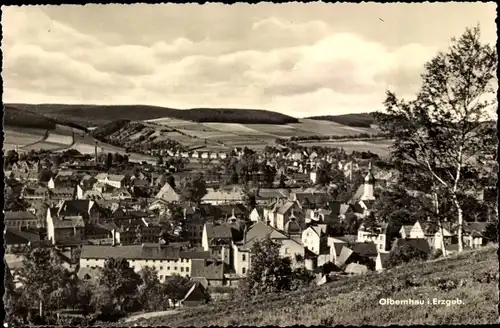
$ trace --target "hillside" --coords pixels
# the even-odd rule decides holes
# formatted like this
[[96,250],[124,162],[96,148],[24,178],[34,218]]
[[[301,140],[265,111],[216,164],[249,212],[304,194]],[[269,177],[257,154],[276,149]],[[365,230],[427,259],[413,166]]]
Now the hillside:
[[208,108],[196,108],[183,110],[163,107],[140,105],[75,105],[53,104],[9,104],[10,106],[44,115],[51,118],[70,121],[87,127],[105,124],[118,119],[140,121],[162,118],[166,117],[175,119],[198,122],[244,123],[265,124],[278,124],[297,123],[298,119],[278,113],[270,111],[250,109]]
[[78,124],[78,120],[74,120],[71,116],[66,117],[55,115],[45,115],[42,111],[30,110],[30,108],[20,107],[16,105],[4,104],[4,123],[7,127],[30,128],[49,130],[54,130],[58,124],[63,125],[81,130],[86,130],[82,125]]
[[358,114],[332,115],[322,116],[318,116],[308,117],[308,119],[317,120],[329,121],[353,127],[363,127],[368,128],[372,125],[376,123],[372,113],[360,113]]
[[[269,296],[264,296],[246,304],[239,304],[222,302],[196,309],[187,309],[173,316],[161,317],[137,321],[137,324],[145,326],[167,325],[171,327],[190,326],[209,326],[246,325],[251,326],[274,325],[280,326],[299,325],[330,325],[341,324],[345,325],[428,324],[492,324],[498,320],[498,294],[497,277],[487,281],[487,272],[498,272],[498,259],[495,245],[474,251],[469,251],[443,259],[432,261],[425,264],[419,263],[397,268],[381,273],[372,273],[363,276],[343,277],[338,280],[322,286],[316,286],[293,292]],[[391,298],[395,300],[421,299],[431,301],[431,305],[380,305],[379,300],[383,298]],[[463,301],[463,305],[432,305],[433,298],[444,300],[459,299]],[[441,289],[439,278],[456,283],[448,290]]]

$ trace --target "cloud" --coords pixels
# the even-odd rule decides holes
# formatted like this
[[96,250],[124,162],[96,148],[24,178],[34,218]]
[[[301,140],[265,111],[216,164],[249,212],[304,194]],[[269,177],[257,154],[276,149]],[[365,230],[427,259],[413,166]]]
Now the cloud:
[[[191,29],[182,25],[156,27],[172,37],[159,38],[160,30],[155,35],[156,39],[148,37],[148,42],[139,42],[138,31],[146,31],[146,27],[138,27],[133,38],[126,37],[131,26],[124,20],[127,33],[117,33],[118,29],[97,31],[86,29],[82,25],[65,23],[50,16],[47,9],[41,10],[37,7],[7,7],[2,18],[4,33],[3,47],[4,57],[4,99],[11,102],[44,102],[89,103],[139,103],[183,108],[196,107],[240,107],[270,109],[298,116],[305,116],[367,111],[379,108],[388,87],[403,95],[409,95],[418,90],[423,64],[439,50],[434,46],[412,43],[391,47],[376,39],[367,39],[358,34],[336,31],[330,22],[316,19],[297,21],[280,17],[277,13],[269,17],[217,16],[224,21],[245,18],[234,30],[222,24],[217,25],[216,18],[203,20],[217,26],[207,25],[204,37],[189,37]],[[114,14],[112,21],[119,22],[119,15]],[[173,28],[184,30],[175,36]],[[84,20],[73,11],[73,18]],[[158,13],[156,19],[165,18]]]

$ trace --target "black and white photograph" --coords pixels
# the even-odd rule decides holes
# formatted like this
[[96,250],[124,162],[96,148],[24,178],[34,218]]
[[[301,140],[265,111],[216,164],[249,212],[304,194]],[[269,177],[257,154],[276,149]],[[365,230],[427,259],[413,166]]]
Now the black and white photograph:
[[209,3],[13,5],[1,7],[3,108],[4,237],[4,328],[34,326],[95,326],[106,327],[303,326],[474,325],[499,323],[499,290],[497,161],[497,4],[493,2],[382,3],[270,2]]

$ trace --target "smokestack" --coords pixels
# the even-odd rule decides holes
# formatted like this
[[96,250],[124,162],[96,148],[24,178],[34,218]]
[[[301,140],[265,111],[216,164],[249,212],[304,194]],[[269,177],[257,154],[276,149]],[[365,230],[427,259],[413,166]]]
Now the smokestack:
[[97,144],[97,140],[95,143],[95,162],[96,166],[98,162],[98,157]]

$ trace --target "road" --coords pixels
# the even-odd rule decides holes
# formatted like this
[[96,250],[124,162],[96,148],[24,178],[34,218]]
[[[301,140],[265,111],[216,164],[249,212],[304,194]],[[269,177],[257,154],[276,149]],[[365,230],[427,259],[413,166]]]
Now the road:
[[142,319],[148,319],[156,317],[168,316],[176,313],[181,312],[178,310],[166,310],[168,311],[163,311],[144,313],[140,314],[131,316],[125,319],[124,322],[126,323],[136,321]]

